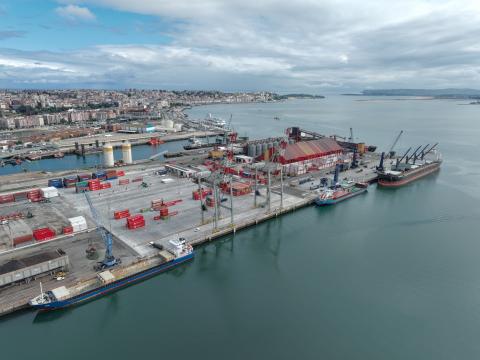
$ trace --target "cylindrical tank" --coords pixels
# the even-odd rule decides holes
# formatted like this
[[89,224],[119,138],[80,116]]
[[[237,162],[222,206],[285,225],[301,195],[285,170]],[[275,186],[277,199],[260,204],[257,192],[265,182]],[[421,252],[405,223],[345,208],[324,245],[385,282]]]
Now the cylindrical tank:
[[278,141],[274,141],[273,143],[273,147],[276,151],[279,147],[279,142]]
[[165,120],[165,125],[163,125],[167,128],[173,128],[174,126],[174,122],[171,120]]
[[252,157],[256,157],[256,148],[255,144],[249,144],[248,147],[248,156]]
[[179,123],[175,123],[174,128],[176,131],[182,131],[183,124]]
[[268,149],[268,143],[264,142],[266,143],[262,143],[262,153],[265,153]]
[[114,165],[114,160],[113,147],[110,145],[107,144],[103,146],[104,165],[107,167],[113,167]]
[[132,155],[131,144],[128,142],[122,144],[122,152],[123,162],[126,164],[132,164]]
[[256,146],[256,155],[259,156],[262,154],[262,145],[261,143],[257,143]]

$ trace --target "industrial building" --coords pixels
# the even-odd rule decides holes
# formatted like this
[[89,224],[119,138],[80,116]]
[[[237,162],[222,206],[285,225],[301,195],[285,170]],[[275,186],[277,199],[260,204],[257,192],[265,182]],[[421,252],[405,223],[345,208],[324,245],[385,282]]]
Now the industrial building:
[[282,164],[284,173],[290,175],[300,175],[305,173],[311,169],[323,169],[332,167],[339,161],[344,162],[349,155],[345,156],[343,148],[334,140],[330,138],[322,138],[317,140],[305,141],[301,141],[290,144],[286,144],[277,161]]

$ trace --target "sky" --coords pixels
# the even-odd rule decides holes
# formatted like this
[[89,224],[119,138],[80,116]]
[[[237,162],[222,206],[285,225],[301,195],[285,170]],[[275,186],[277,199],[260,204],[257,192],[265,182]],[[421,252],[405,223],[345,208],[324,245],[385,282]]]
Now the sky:
[[356,92],[366,89],[391,88],[478,88],[480,77],[480,1],[468,0],[296,0],[292,1],[254,0],[0,0],[0,88],[136,88],[241,91],[305,92],[315,94]]

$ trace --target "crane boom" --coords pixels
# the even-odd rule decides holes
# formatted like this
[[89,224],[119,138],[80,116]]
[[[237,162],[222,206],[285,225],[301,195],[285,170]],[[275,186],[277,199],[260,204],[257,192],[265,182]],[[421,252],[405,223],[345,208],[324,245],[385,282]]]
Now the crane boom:
[[85,191],[84,194],[88,204],[94,221],[97,228],[97,231],[101,236],[105,244],[105,248],[106,250],[104,260],[100,262],[95,266],[95,270],[102,270],[116,265],[120,263],[120,259],[115,258],[112,251],[113,241],[110,233],[106,231],[105,227],[101,223],[100,218],[95,208],[87,191]]
[[390,158],[392,158],[395,154],[394,150],[393,150],[398,142],[400,138],[403,133],[403,130],[401,130],[395,139],[393,143],[390,148],[388,153]]

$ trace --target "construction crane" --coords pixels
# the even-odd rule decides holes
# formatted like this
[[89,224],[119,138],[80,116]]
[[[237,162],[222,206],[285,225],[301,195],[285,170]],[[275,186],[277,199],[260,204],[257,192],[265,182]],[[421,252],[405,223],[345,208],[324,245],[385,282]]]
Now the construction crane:
[[388,154],[389,158],[393,158],[395,156],[395,152],[394,149],[400,138],[403,133],[403,130],[401,130],[395,139],[389,150]]
[[104,241],[106,250],[104,259],[100,262],[97,263],[94,267],[96,271],[104,270],[104,269],[112,267],[121,263],[121,259],[114,257],[112,250],[112,245],[113,243],[111,235],[100,222],[100,218],[94,206],[88,193],[85,190],[84,194],[88,204],[94,221],[98,231]]

